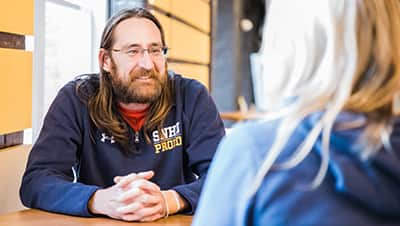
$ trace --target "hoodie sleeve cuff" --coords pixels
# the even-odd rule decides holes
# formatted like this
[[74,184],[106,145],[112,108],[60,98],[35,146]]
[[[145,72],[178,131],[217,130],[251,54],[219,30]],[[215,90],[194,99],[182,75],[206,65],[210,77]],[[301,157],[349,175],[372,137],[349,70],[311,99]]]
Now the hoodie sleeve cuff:
[[179,186],[172,188],[174,190],[182,197],[186,200],[188,204],[188,208],[182,212],[180,213],[184,214],[193,215],[197,206],[198,200],[198,194],[192,191],[193,190],[186,189],[180,186]]
[[99,216],[92,213],[91,213],[88,206],[89,202],[90,199],[99,188],[100,187],[94,186],[88,186],[88,188],[83,192],[82,197],[81,210],[82,208],[82,216],[91,217],[96,217]]

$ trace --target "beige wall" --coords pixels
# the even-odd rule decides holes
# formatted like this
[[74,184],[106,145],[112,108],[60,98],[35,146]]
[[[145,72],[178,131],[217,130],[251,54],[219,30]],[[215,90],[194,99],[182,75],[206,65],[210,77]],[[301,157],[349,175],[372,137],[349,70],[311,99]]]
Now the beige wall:
[[19,188],[21,181],[22,176],[25,168],[28,156],[31,146],[29,145],[20,145],[4,149],[0,149],[0,189],[0,214],[13,211],[20,210],[24,208],[19,198]]
[[31,127],[32,107],[32,53],[23,50],[0,48],[0,104],[3,108],[0,112],[0,135],[23,130]]
[[209,86],[209,80],[208,76],[209,72],[209,67],[201,65],[192,64],[186,63],[170,63],[167,65],[175,71],[187,76],[189,75],[190,77],[199,81],[204,85],[207,87]]
[[[0,136],[23,130],[31,127],[32,107],[32,52],[24,49],[23,41],[16,45],[12,44],[21,37],[24,41],[24,35],[33,35],[34,11],[34,0],[17,0],[13,1],[2,1],[0,8],[0,31],[9,35],[3,35],[0,51]],[[19,200],[19,189],[21,178],[25,168],[26,162],[30,147],[26,145],[20,145],[0,150],[0,214],[3,213],[22,209],[23,207]]]
[[[32,52],[26,51],[22,49],[9,48],[7,44],[11,40],[3,40],[2,48],[0,48],[0,105],[2,109],[0,112],[0,135],[6,134],[22,130],[31,127],[32,91]],[[14,1],[2,1],[0,8],[0,31],[14,35],[33,35],[33,22],[34,0],[16,0]]]
[[154,8],[153,12],[160,21],[164,28],[167,44],[170,49],[168,55],[169,69],[181,74],[186,77],[196,79],[203,83],[208,89],[210,86],[210,73],[211,33],[210,35],[211,8],[210,3],[203,0],[150,0],[149,3]]

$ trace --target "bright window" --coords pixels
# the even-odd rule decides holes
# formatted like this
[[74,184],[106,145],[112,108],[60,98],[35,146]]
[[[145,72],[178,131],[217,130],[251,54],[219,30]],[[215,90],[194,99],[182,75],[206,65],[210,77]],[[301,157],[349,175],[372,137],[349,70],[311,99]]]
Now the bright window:
[[98,72],[97,54],[101,32],[106,19],[106,0],[102,1],[78,0],[39,0],[35,2],[35,32],[34,55],[33,95],[32,138],[29,137],[29,132],[25,133],[25,142],[28,143],[37,137],[41,128],[44,116],[60,88],[75,77],[81,74],[94,72]]

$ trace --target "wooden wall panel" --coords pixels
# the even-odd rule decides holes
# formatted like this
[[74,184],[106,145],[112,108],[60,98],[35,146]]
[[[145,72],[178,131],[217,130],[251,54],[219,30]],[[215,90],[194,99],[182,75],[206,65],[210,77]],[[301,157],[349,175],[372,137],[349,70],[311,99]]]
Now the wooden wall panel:
[[148,3],[157,7],[158,7],[163,10],[167,12],[171,12],[171,1],[175,1],[173,0],[149,0]]
[[207,35],[186,25],[175,20],[171,20],[171,37],[170,46],[171,48],[169,56],[177,59],[194,62],[206,64],[210,64],[210,37]]
[[203,84],[209,89],[209,67],[207,66],[191,64],[183,63],[168,63],[168,68],[176,72],[177,73],[189,78],[195,79],[199,81]]
[[0,31],[5,32],[18,34],[33,35],[34,13],[34,0],[13,0],[11,1],[2,1],[0,8]]
[[163,27],[166,39],[167,46],[170,48],[169,53],[169,57],[176,59],[195,62],[200,63],[208,64],[210,61],[210,40],[209,36],[184,24],[170,18],[156,11],[153,11],[154,15],[158,18]]
[[211,9],[210,2],[203,0],[149,0],[149,3],[155,16],[159,19],[164,28],[167,45],[170,48],[168,56],[169,69],[173,70],[200,81],[207,87],[209,86],[211,39],[210,31]]
[[184,20],[205,32],[210,33],[210,18],[211,20],[210,13],[210,7],[209,3],[205,2],[202,0],[172,0],[171,3],[171,7],[170,12],[177,17]]
[[163,14],[162,14],[158,12],[153,10],[152,12],[160,22],[163,28],[166,42],[166,44],[169,48],[170,47],[171,39],[171,19]]
[[0,134],[4,134],[22,130],[31,127],[32,103],[32,53],[21,50],[0,48],[0,101],[1,105],[0,118]]

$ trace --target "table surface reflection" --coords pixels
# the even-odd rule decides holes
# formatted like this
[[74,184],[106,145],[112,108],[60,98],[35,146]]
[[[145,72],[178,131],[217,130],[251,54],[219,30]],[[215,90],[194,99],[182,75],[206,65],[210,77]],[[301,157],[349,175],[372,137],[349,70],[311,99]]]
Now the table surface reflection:
[[171,226],[189,226],[192,221],[192,216],[182,215],[174,215],[169,217],[165,219],[161,219],[157,221],[153,222],[140,223],[136,222],[126,222],[107,218],[103,218],[99,217],[95,218],[78,217],[52,213],[34,209],[29,209],[16,212],[0,215],[0,225],[11,226],[79,226],[129,226],[141,225],[164,226],[166,225]]

